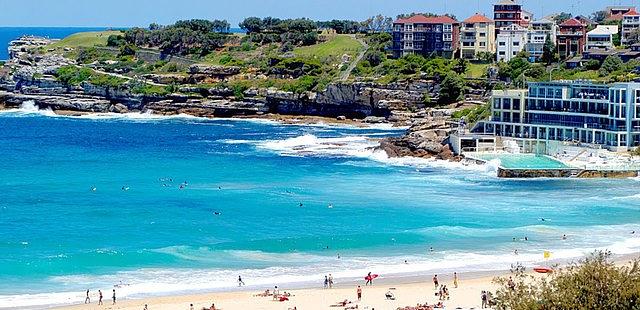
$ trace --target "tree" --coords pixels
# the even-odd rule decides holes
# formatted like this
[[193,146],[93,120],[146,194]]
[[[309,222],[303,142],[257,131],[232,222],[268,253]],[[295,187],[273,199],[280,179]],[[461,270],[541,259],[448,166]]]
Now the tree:
[[611,55],[606,58],[603,62],[600,68],[599,73],[601,76],[606,76],[610,74],[615,71],[619,70],[623,65],[624,64],[620,57],[613,55]]
[[364,57],[364,61],[365,60],[372,66],[377,66],[385,60],[386,58],[385,54],[383,52],[376,50],[371,50],[367,51]]
[[259,33],[263,31],[265,26],[262,19],[261,19],[257,17],[249,17],[239,24],[239,27],[244,30],[249,34],[254,33]]
[[605,11],[599,10],[601,11],[597,11],[591,14],[591,19],[598,24],[604,22],[607,17],[607,12]]
[[446,76],[441,84],[439,100],[439,104],[449,104],[453,103],[458,102],[464,99],[464,91],[465,83],[462,77],[457,74],[453,72],[449,72]]
[[509,279],[499,278],[494,281],[502,287],[495,294],[496,309],[503,310],[526,310],[555,309],[559,310],[570,309],[582,309],[635,310],[640,309],[640,266],[637,260],[624,266],[618,267],[610,259],[611,253],[597,252],[584,259],[559,270],[546,277],[538,277],[528,276],[523,273],[517,273],[512,276],[512,282],[516,285],[511,288],[507,286]]
[[562,12],[558,14],[552,19],[554,20],[556,24],[560,24],[569,19],[572,18],[572,13]]
[[543,52],[541,60],[548,65],[549,65],[558,61],[558,56],[556,52],[556,48],[555,44],[551,39],[551,38],[548,34],[543,45]]
[[469,64],[468,60],[461,58],[455,60],[453,65],[452,70],[458,74],[465,74],[468,69]]
[[636,28],[632,30],[626,38],[627,40],[627,44],[630,45],[637,43],[640,43],[640,28]]
[[595,59],[591,59],[584,65],[585,69],[590,70],[596,70],[600,69],[600,61],[599,61]]

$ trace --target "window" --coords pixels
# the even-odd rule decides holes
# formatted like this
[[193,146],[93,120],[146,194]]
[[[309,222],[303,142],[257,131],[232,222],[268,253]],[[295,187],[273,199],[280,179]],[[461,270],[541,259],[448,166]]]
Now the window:
[[452,34],[450,33],[444,33],[443,39],[445,40],[443,41],[452,41]]
[[505,46],[506,44],[506,42],[499,42],[499,46]]
[[514,41],[513,44],[513,46],[520,46],[520,42],[518,41]]
[[484,28],[488,27],[487,26],[487,24],[483,22],[479,24],[479,27]]
[[478,34],[480,35],[478,36],[482,37],[486,37],[486,33],[482,32]]
[[479,46],[481,47],[485,47],[486,45],[486,43],[484,42],[479,42]]
[[505,51],[499,51],[498,55],[499,54],[501,56],[505,56],[506,55]]
[[452,25],[450,24],[444,24],[443,27],[443,31],[446,32],[452,32]]

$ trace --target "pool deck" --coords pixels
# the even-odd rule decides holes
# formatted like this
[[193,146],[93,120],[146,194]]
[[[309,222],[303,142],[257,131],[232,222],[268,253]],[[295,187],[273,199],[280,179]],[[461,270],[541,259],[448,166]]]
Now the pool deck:
[[612,170],[586,169],[571,167],[563,162],[548,156],[544,155],[533,165],[529,166],[524,164],[518,168],[517,160],[513,160],[514,156],[530,157],[534,154],[465,154],[465,159],[478,163],[487,163],[492,160],[498,159],[502,156],[508,156],[510,166],[506,167],[501,164],[498,168],[497,175],[500,178],[514,179],[517,178],[521,179],[542,178],[628,178],[640,176],[640,171],[636,170]]

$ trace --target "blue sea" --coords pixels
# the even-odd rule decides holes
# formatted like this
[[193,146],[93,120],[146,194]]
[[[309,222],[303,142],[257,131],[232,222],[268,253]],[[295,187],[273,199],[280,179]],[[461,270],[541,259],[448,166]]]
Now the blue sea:
[[338,283],[360,279],[370,271],[387,277],[457,272],[506,269],[518,261],[530,266],[543,262],[543,251],[551,251],[553,259],[574,259],[598,249],[608,249],[619,255],[640,252],[640,239],[630,231],[640,231],[640,179],[615,180],[506,180],[496,178],[495,167],[415,159],[390,159],[372,148],[378,138],[401,135],[402,130],[385,127],[363,128],[316,125],[286,125],[267,121],[207,119],[184,116],[165,117],[141,114],[64,117],[26,105],[21,109],[0,112],[0,281],[0,308],[24,306],[38,309],[53,304],[82,303],[85,289],[109,291],[116,284],[121,298],[234,289],[239,274],[252,291],[278,285],[285,288],[308,285],[321,285],[324,274],[332,273]]

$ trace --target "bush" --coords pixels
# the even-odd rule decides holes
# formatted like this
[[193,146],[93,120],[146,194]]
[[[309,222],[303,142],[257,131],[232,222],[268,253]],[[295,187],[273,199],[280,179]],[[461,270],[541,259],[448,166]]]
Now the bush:
[[454,72],[450,72],[446,76],[441,84],[439,103],[442,104],[449,104],[457,102],[464,99],[464,91],[465,83],[463,78]]
[[70,65],[68,66],[64,66],[59,68],[56,72],[57,80],[61,82],[66,85],[78,85],[83,82],[87,81],[91,78],[92,74],[92,70],[88,68],[80,68]]
[[375,50],[369,50],[371,51],[367,51],[364,57],[364,61],[367,61],[370,66],[377,66],[381,64],[385,59],[386,61],[386,56],[383,52]]
[[288,91],[299,94],[304,92],[313,90],[318,83],[317,78],[312,76],[307,76],[302,77],[298,79],[293,83],[284,87],[283,88],[284,91]]
[[624,64],[620,57],[612,55],[613,56],[608,56],[603,62],[598,73],[602,76],[606,76],[615,71],[619,70],[623,65]]
[[640,310],[640,266],[637,260],[630,265],[618,267],[610,260],[610,253],[596,252],[585,259],[560,270],[547,277],[538,277],[528,276],[523,273],[517,273],[513,276],[515,285],[513,289],[506,287],[508,279],[499,278],[494,281],[502,286],[495,294],[496,309],[507,310],[573,309]]
[[595,59],[590,59],[584,66],[584,68],[588,70],[596,70],[600,69],[600,63],[599,61]]

